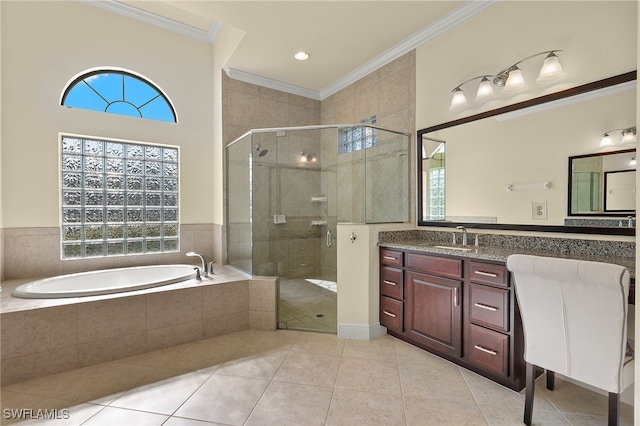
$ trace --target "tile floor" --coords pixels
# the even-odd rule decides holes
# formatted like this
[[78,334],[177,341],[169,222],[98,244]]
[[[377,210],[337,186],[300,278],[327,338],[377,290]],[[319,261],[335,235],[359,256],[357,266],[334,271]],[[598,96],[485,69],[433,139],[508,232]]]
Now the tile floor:
[[280,278],[279,286],[280,290],[279,317],[278,321],[287,323],[287,329],[337,333],[337,296],[335,282],[318,279],[294,279]]
[[[68,409],[68,419],[47,421],[51,425],[122,426],[130,425],[203,426],[209,424],[228,425],[521,425],[524,395],[509,390],[468,371],[390,336],[370,341],[344,340],[330,334],[279,330],[275,331],[244,331],[2,387],[2,424],[13,423],[6,409]],[[606,425],[606,398],[558,379],[555,392],[547,392],[541,380],[537,390],[533,421],[537,425]],[[633,424],[633,408],[623,404],[623,425]],[[21,424],[45,424],[29,420]]]

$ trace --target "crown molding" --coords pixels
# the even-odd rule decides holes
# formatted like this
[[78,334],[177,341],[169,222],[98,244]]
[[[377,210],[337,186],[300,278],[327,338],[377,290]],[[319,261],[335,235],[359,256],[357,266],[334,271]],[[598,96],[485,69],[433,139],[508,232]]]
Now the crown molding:
[[379,55],[355,70],[347,74],[343,77],[326,87],[320,90],[320,98],[324,99],[328,97],[374,71],[449,30],[488,8],[500,0],[488,0],[486,1],[469,1],[413,35],[400,43]]
[[212,43],[221,27],[221,23],[214,21],[207,31],[157,15],[113,0],[77,0],[82,3],[87,4],[140,21],[154,25],[186,36],[191,38],[210,43]]
[[[319,91],[305,88],[232,68],[224,69],[228,76],[233,79],[317,100],[322,100],[326,98],[421,45],[431,40],[497,3],[499,0],[470,0],[433,23],[349,73]],[[214,21],[208,31],[203,30],[126,5],[115,0],[76,0],[88,4],[178,33],[199,40],[212,43],[221,27],[221,23]]]
[[272,79],[232,68],[225,68],[224,71],[226,72],[227,76],[235,80],[257,85],[264,87],[297,95],[316,100],[320,100],[320,93],[317,91]]

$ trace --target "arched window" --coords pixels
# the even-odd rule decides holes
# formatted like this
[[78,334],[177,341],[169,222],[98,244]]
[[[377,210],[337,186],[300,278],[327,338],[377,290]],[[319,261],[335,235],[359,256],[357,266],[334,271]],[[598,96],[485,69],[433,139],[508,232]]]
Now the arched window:
[[103,68],[86,71],[71,79],[64,89],[61,99],[61,105],[73,108],[79,108],[170,122],[177,122],[177,116],[174,108],[168,97],[158,86],[148,79],[131,71],[114,68]]

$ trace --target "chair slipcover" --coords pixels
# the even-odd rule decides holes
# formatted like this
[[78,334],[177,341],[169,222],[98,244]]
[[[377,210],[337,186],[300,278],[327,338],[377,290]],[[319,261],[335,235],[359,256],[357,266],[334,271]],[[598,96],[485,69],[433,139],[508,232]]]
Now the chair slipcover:
[[530,363],[618,395],[633,382],[633,361],[625,363],[628,298],[630,277],[627,269],[618,265],[596,262],[525,255],[510,255],[507,260],[507,267],[514,275],[516,294],[521,313],[525,337],[524,360]]

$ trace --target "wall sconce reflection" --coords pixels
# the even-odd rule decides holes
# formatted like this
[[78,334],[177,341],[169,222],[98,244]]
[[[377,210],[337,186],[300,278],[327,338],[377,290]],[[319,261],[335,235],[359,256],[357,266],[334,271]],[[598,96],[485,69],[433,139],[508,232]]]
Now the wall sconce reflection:
[[316,157],[312,154],[306,153],[303,150],[300,155],[300,161],[303,162],[314,162],[316,161]]
[[[636,143],[637,139],[636,130],[636,126],[631,126],[633,127],[625,128],[613,129],[609,130],[602,134],[600,143],[600,147],[607,147],[616,144]],[[616,131],[621,131],[621,138],[619,142],[615,143],[609,133]]]

